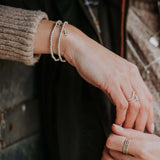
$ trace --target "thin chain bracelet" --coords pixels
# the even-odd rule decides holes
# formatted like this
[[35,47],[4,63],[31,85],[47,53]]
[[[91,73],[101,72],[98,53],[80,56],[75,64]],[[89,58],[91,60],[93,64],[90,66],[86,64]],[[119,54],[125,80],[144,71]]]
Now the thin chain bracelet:
[[60,42],[62,34],[63,32],[65,36],[66,34],[67,36],[67,34],[64,27],[66,26],[64,25],[69,23],[66,21],[65,21],[62,26],[61,29],[60,34],[58,40],[58,52],[59,60],[62,62],[66,62],[66,60],[63,60],[61,56],[60,49]]
[[53,39],[53,35],[55,30],[57,26],[58,25],[62,24],[62,21],[60,20],[58,20],[55,24],[52,31],[51,30],[50,41],[50,51],[51,55],[54,60],[55,61],[59,61],[60,59],[55,57],[53,52],[53,48],[52,50],[53,46],[53,41],[52,43]]

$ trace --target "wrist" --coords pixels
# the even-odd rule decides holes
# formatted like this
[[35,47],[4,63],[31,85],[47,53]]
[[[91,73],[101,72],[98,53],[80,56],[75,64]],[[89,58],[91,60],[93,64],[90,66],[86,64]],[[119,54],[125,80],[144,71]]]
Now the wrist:
[[[84,48],[86,45],[85,43],[89,41],[89,38],[77,28],[69,24],[66,24],[65,26],[65,30],[67,34],[67,35],[62,34],[60,42],[60,50],[61,56],[65,58],[71,65],[75,66],[76,64],[76,62],[75,62],[78,57],[76,56],[80,56],[81,52],[83,53]],[[34,49],[34,53],[39,54],[50,54],[50,39],[51,33],[55,24],[55,22],[54,21],[42,20],[38,26],[37,31],[35,37]],[[58,53],[58,40],[61,29],[61,26],[57,26],[54,33],[52,38],[53,38],[52,44],[53,48],[53,53],[56,54]],[[87,37],[87,41],[86,39]]]
[[82,55],[87,53],[84,51],[87,45],[86,42],[87,44],[90,40],[91,39],[87,36],[81,31],[77,28],[69,24],[67,24],[65,28],[67,33],[67,36],[63,36],[62,43],[63,43],[62,54],[69,63],[75,67],[76,67],[77,60],[79,57],[80,56],[84,56]]
[[[34,49],[34,53],[39,54],[50,54],[50,43],[51,33],[55,24],[55,22],[53,21],[46,20],[42,20],[38,26],[37,31],[35,37]],[[52,47],[53,45],[52,49],[54,54],[57,54],[58,52],[58,40],[61,28],[62,27],[57,25],[53,34],[52,41]],[[65,46],[61,41],[61,48],[62,52],[64,50],[64,46]],[[61,40],[62,41],[63,41],[63,37],[62,35]],[[62,53],[61,55],[63,56]]]
[[62,42],[61,54],[71,65],[75,66],[75,57],[77,53],[77,47],[78,49],[77,42],[77,38],[78,32],[80,32],[77,28],[69,24],[68,23],[65,27],[65,29],[67,33],[67,34],[65,37],[63,34],[62,40],[61,38]]
[[[34,49],[34,53],[39,54],[50,54],[50,39],[51,33],[55,24],[55,22],[54,21],[42,20],[38,26],[37,31],[35,36]],[[65,58],[69,63],[73,65],[72,61],[73,57],[74,49],[74,42],[73,44],[76,35],[75,32],[75,30],[79,30],[74,27],[74,26],[67,24],[65,25],[65,29],[67,33],[67,35],[62,34],[60,41],[60,50],[61,56]],[[53,52],[54,54],[58,54],[58,40],[61,29],[61,26],[57,26],[53,34],[52,41],[52,46]]]

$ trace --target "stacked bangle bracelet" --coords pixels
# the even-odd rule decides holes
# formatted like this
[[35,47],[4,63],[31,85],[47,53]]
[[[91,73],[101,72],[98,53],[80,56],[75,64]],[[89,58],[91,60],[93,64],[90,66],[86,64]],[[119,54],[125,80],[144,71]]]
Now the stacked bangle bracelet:
[[[66,20],[63,24],[61,20],[58,20],[55,24],[51,32],[50,39],[50,49],[51,57],[55,60],[53,61],[57,61],[66,62],[66,60],[62,59],[61,53],[60,50],[60,43],[62,35],[63,32],[65,34],[63,35],[67,35],[65,29],[65,24],[69,24],[68,23]],[[58,57],[60,58],[56,58],[54,55],[53,50],[53,35],[55,31],[55,30],[58,25],[61,26],[61,29],[58,40],[58,47],[57,45],[58,51]]]

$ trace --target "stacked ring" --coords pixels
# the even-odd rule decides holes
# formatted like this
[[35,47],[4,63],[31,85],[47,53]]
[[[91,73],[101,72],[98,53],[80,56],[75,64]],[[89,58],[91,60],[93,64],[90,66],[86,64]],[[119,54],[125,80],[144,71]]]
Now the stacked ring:
[[132,140],[129,140],[126,138],[123,145],[122,152],[122,153],[127,154],[128,154],[128,151],[129,145],[131,141]]
[[132,103],[138,101],[139,101],[139,99],[135,92],[136,91],[133,91],[132,96],[131,98],[128,98],[128,103]]

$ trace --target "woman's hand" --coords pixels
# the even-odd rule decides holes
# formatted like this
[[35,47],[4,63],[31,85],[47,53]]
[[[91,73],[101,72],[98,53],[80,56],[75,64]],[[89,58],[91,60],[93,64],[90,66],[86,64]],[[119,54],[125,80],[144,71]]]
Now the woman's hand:
[[[143,133],[132,129],[125,129],[119,126],[113,124],[112,129],[114,133],[115,134],[111,134],[108,139],[106,143],[106,147],[109,149],[109,153],[114,159],[119,160],[159,160],[160,158],[160,138],[157,136],[156,135]],[[131,140],[129,146],[127,155],[122,153],[122,149],[125,138],[129,139]],[[102,159],[105,160],[111,160],[107,158],[106,153],[103,153]]]
[[[71,25],[66,25],[65,28],[68,36],[63,35],[61,38],[61,55],[64,56],[67,61],[76,68],[80,75],[88,82],[104,91],[116,106],[116,111],[117,111],[115,123],[119,125],[124,123],[124,127],[128,128],[132,128],[135,122],[135,129],[140,131],[144,131],[145,125],[149,132],[153,132],[154,128],[153,123],[153,112],[152,97],[150,93],[144,83],[142,79],[136,66],[130,63],[129,62],[113,53],[84,34],[79,30]],[[50,43],[49,43],[51,31],[55,23],[52,21],[42,20],[37,29],[35,40],[34,49],[34,53],[40,54],[41,53],[50,53],[49,47]],[[60,28],[61,27],[57,27],[53,36],[53,49],[55,54],[57,54],[57,47]],[[128,102],[132,95],[134,91],[140,100],[138,101],[133,98],[132,103]]]
[[[66,30],[67,30],[69,36],[64,36],[64,43],[67,42],[65,48],[63,55],[69,63],[75,66],[80,75],[88,82],[104,91],[116,106],[116,118],[115,123],[121,126],[124,122],[124,127],[128,128],[132,128],[135,123],[135,129],[140,131],[144,131],[145,125],[149,132],[153,132],[154,128],[153,123],[153,112],[152,97],[145,84],[144,83],[136,66],[132,64],[126,60],[113,53],[96,42],[88,37],[76,28],[72,26],[67,26]],[[133,101],[133,103],[129,103],[128,100],[131,98],[134,90],[140,101]]]

